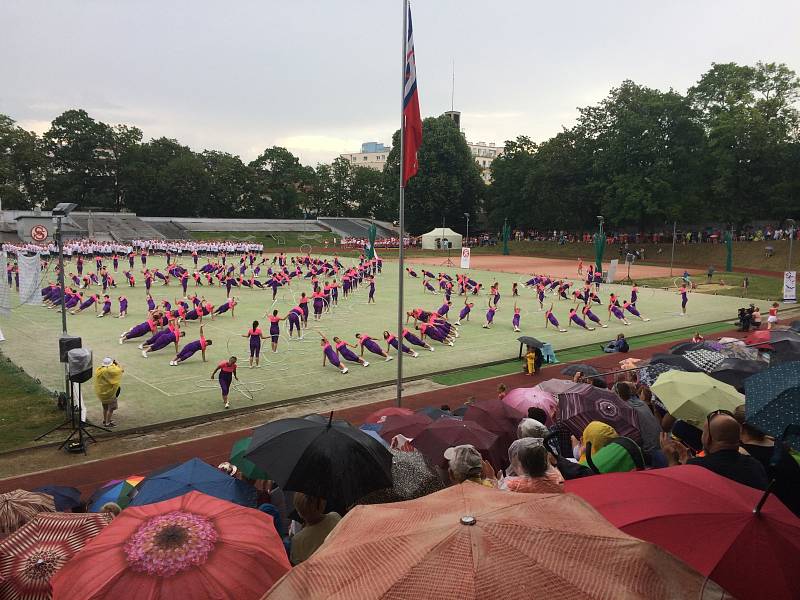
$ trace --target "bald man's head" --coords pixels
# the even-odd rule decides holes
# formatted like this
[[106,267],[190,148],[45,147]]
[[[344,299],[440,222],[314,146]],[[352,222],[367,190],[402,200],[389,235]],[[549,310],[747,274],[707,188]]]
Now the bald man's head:
[[725,449],[737,449],[740,441],[740,426],[734,417],[726,414],[716,414],[704,425],[703,440],[702,438],[704,449],[708,452]]

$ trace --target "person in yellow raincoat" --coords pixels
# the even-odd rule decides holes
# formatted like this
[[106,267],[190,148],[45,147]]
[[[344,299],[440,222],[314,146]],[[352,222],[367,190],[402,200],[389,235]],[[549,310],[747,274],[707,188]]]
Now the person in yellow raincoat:
[[93,383],[95,394],[101,402],[103,409],[103,426],[110,427],[117,426],[112,420],[113,412],[117,409],[118,405],[117,401],[120,391],[120,387],[124,370],[116,361],[110,357],[105,357],[102,362],[101,366],[97,367]]

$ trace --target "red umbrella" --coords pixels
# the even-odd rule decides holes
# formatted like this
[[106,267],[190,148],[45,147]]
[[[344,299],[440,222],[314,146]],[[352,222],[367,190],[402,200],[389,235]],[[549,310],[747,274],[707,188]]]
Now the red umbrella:
[[395,435],[400,434],[413,439],[429,425],[433,423],[433,419],[423,413],[414,413],[410,415],[391,415],[386,418],[379,433],[384,440],[391,442]]
[[557,401],[553,394],[537,387],[529,388],[517,388],[510,390],[502,400],[504,404],[523,412],[527,415],[528,409],[532,407],[540,408],[545,411],[547,418],[547,425],[553,425],[550,415],[553,414],[557,406]]
[[559,403],[557,420],[564,423],[573,435],[580,439],[586,426],[593,421],[601,421],[613,427],[619,435],[629,437],[640,443],[641,438],[638,422],[638,417],[634,409],[611,391],[598,388],[592,385],[580,383],[570,388],[565,392],[558,394]]
[[194,491],[184,495],[157,503],[127,508],[105,530],[86,545],[52,580],[54,600],[92,599],[97,600],[119,600],[123,598],[196,600],[211,598],[218,600],[248,600],[258,598],[291,568],[285,550],[270,515]]
[[797,575],[800,571],[800,521],[775,497],[769,496],[756,515],[754,511],[764,492],[737,483],[702,467],[687,465],[655,470],[609,474],[567,481],[566,490],[584,498],[611,522],[628,534],[657,544],[716,582],[740,600],[796,597],[798,590]]
[[39,513],[36,517],[0,543],[0,598],[7,600],[49,600],[52,596],[50,578],[90,540],[111,522],[112,516],[106,513]]
[[771,333],[771,330],[757,330],[749,335],[745,340],[745,344],[749,346],[759,346],[760,349],[766,350],[770,350],[773,348],[769,345]]
[[521,419],[527,417],[527,412],[511,406],[498,399],[491,399],[473,403],[469,405],[464,416],[464,421],[474,421],[493,433],[506,437],[511,436],[512,440],[507,440],[509,444],[516,436],[517,425]]
[[484,458],[497,468],[506,460],[505,449],[499,437],[473,421],[463,421],[455,419],[439,419],[431,424],[413,440],[413,446],[421,452],[434,464],[445,467],[446,463],[443,454],[447,448],[465,444],[471,444],[479,451]]
[[387,417],[395,415],[411,415],[415,413],[409,409],[400,407],[390,406],[376,411],[367,416],[364,421],[366,423],[383,423]]

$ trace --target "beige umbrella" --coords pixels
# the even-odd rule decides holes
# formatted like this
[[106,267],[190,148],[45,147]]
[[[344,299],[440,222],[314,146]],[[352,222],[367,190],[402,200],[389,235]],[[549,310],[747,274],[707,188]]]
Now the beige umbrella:
[[30,520],[40,512],[55,512],[55,506],[53,496],[45,494],[17,489],[0,495],[0,535],[6,535],[15,531]]

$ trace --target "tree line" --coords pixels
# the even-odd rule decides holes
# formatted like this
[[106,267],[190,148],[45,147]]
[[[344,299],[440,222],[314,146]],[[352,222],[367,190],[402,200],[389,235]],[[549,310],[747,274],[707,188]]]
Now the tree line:
[[[784,219],[800,211],[800,121],[796,105],[800,92],[800,79],[786,65],[773,63],[750,65],[714,64],[685,95],[671,89],[665,92],[624,80],[596,105],[579,108],[577,124],[538,144],[524,135],[505,143],[505,152],[491,163],[492,183],[485,185],[461,131],[445,116],[424,119],[419,173],[409,183],[405,193],[407,229],[416,235],[442,223],[462,231],[467,212],[475,225],[498,230],[506,220],[514,228],[582,230],[594,228],[598,214],[613,228],[662,229],[674,220],[684,224],[709,221],[739,225],[755,219]],[[48,208],[61,201],[77,202],[83,209],[126,210],[147,216],[295,218],[321,216],[365,216],[390,221],[397,220],[399,193],[399,131],[395,133],[383,173],[338,158],[329,164],[305,166],[285,147],[269,147],[249,163],[230,153],[213,150],[197,152],[171,138],[144,140],[140,128],[123,124],[110,125],[92,118],[85,110],[74,109],[59,115],[41,137],[18,126],[11,117],[0,114],[0,199],[5,209]]]
[[493,182],[488,191],[486,207],[490,223],[497,229],[507,217],[516,227],[529,229],[589,230],[597,227],[597,215],[602,215],[610,226],[648,231],[670,229],[673,222],[687,225],[708,222],[739,227],[755,220],[780,220],[800,214],[800,150],[797,102],[800,92],[800,79],[786,65],[773,63],[752,65],[714,64],[685,95],[672,90],[664,92],[625,80],[597,104],[579,109],[578,123],[539,145],[525,136],[506,143],[504,154],[492,163]]

